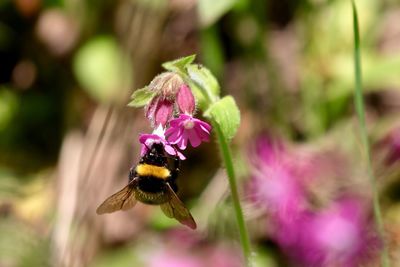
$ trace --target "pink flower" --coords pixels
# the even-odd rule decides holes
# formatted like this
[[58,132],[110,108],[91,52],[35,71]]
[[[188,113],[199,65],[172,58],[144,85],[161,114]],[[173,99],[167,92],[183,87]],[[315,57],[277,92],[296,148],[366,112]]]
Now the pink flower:
[[158,127],[158,125],[165,127],[166,125],[172,117],[173,113],[174,102],[166,99],[162,99],[161,97],[154,97],[145,109],[145,114],[146,116],[150,121],[153,127]]
[[164,146],[164,150],[170,155],[174,156],[178,156],[181,160],[185,160],[186,159],[184,155],[171,145],[169,142],[165,140],[164,131],[161,125],[160,124],[158,128],[154,130],[152,134],[140,134],[139,141],[143,144],[141,150],[141,156],[142,156],[148,152],[148,151],[151,147],[153,143],[162,143]]
[[342,199],[333,204],[330,208],[315,216],[315,218],[310,226],[310,243],[314,246],[313,250],[317,252],[323,260],[318,266],[335,266],[352,267],[358,266],[367,258],[372,250],[377,247],[377,239],[371,235],[371,223],[368,219],[364,211],[364,206],[358,199],[349,199]]
[[[314,217],[314,213],[307,211],[302,211],[295,214],[297,215],[290,220],[273,219],[272,227],[273,227],[271,234],[274,241],[278,244],[285,254],[286,254],[292,259],[298,262],[300,266],[304,266],[300,264],[306,262],[308,263],[315,261],[316,255],[313,251],[314,247],[310,246],[309,245],[310,224]],[[314,266],[310,264],[311,265],[306,267]]]
[[[244,266],[242,257],[237,248],[227,243],[212,243],[205,239],[204,235],[198,233],[194,234],[189,232],[185,232],[186,237],[182,237],[182,232],[173,231],[168,234],[160,244],[163,245],[156,251],[154,251],[149,254],[147,260],[145,257],[145,266],[156,267],[227,267],[239,267]],[[177,234],[179,236],[173,236]]]
[[171,251],[164,251],[160,252],[155,255],[153,255],[149,263],[149,267],[199,267],[203,266],[200,259],[178,251],[173,251],[169,250]]
[[155,92],[155,95],[150,102],[146,105],[145,110],[146,117],[151,121],[152,127],[156,128],[161,124],[164,128],[172,117],[178,92],[179,92],[184,85],[182,78],[178,74],[171,72],[164,72],[155,77],[152,81],[148,86],[148,90]]
[[170,121],[170,127],[165,134],[168,140],[172,144],[176,144],[181,150],[185,150],[189,141],[192,147],[196,147],[200,145],[202,141],[207,141],[208,143],[211,129],[211,126],[207,123],[191,116],[186,114],[181,114],[179,117]]
[[305,207],[305,196],[304,191],[300,184],[294,177],[290,170],[289,170],[278,162],[276,162],[270,165],[266,165],[254,172],[252,179],[251,189],[252,197],[256,204],[265,208],[268,213],[278,216],[280,220],[291,220]]
[[177,105],[181,113],[192,115],[194,115],[193,114],[195,110],[195,99],[190,89],[187,85],[183,84],[180,88],[179,92],[177,93],[177,97],[176,99]]
[[344,267],[355,267],[371,258],[371,254],[378,246],[377,240],[371,233],[371,223],[366,215],[364,211],[364,207],[361,202],[355,199],[343,199],[335,202],[332,206],[325,210],[318,212],[304,211],[294,220],[290,222],[282,222],[276,225],[275,233],[273,237],[284,251],[296,262],[301,266],[314,267],[339,266]]
[[[374,236],[372,226],[367,214],[368,209],[359,198],[352,197],[342,198],[333,202],[329,207],[317,211],[310,199],[309,189],[313,186],[312,182],[325,176],[324,171],[335,172],[335,167],[327,164],[327,160],[317,154],[303,153],[300,148],[289,150],[281,143],[273,142],[268,137],[259,139],[256,143],[256,147],[251,154],[252,167],[253,171],[249,188],[250,196],[257,206],[264,208],[265,212],[268,216],[270,233],[271,237],[297,266],[316,267],[329,267],[333,266],[350,267],[355,267],[366,260],[371,259],[371,253],[379,244]],[[336,157],[334,162],[338,162]]]
[[206,255],[208,263],[203,265],[205,266],[216,267],[240,267],[244,266],[243,263],[243,258],[242,260],[241,255],[237,250],[232,247],[221,245],[220,245],[209,249],[208,254],[210,255]]
[[274,143],[268,138],[261,138],[257,141],[255,150],[252,155],[253,174],[249,186],[250,197],[256,205],[262,208],[276,220],[283,221],[292,221],[303,210],[306,205],[306,198],[302,183],[302,177],[298,176],[297,165],[288,159],[290,156],[281,143]]

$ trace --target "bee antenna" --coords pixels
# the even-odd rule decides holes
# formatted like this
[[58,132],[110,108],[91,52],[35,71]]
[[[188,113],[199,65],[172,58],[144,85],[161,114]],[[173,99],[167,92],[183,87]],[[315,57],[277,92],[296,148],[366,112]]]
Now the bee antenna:
[[179,160],[178,151],[179,150],[177,150],[175,145],[170,145],[174,148],[175,152],[175,157],[173,158],[178,158]]
[[146,150],[150,150],[150,149],[145,142],[142,144],[148,149]]

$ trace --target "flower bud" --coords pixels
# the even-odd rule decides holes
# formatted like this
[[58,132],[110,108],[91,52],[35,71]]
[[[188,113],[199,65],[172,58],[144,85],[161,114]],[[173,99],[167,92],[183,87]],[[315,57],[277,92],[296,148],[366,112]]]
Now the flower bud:
[[171,72],[164,72],[154,78],[147,88],[152,91],[156,93],[154,97],[145,108],[145,112],[146,116],[150,121],[154,129],[160,125],[164,127],[168,124],[173,115],[174,110],[174,106],[176,99],[177,95],[184,83],[182,79],[178,74]]
[[163,99],[167,99],[171,101],[175,100],[177,94],[184,83],[182,79],[178,74],[171,72],[164,72],[155,77],[149,85],[149,89],[156,92],[156,98],[157,96]]

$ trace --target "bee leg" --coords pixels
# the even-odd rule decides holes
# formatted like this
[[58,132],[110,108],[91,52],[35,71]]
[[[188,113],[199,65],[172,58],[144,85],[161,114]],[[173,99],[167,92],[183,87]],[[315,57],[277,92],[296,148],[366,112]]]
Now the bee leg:
[[170,176],[169,181],[168,181],[174,192],[177,192],[178,190],[177,183],[176,185],[176,180],[178,176],[180,169],[180,160],[178,157],[174,157],[173,160],[173,168],[172,168]]
[[129,179],[129,184],[136,176],[137,178],[136,170],[134,169],[136,169],[134,165],[130,170],[129,173],[129,177],[128,175]]
[[169,181],[168,183],[171,187],[176,194],[178,191],[178,187],[176,183],[176,181]]
[[177,177],[179,173],[180,169],[180,159],[178,157],[174,157],[173,160],[173,167],[171,173],[171,178],[175,180]]

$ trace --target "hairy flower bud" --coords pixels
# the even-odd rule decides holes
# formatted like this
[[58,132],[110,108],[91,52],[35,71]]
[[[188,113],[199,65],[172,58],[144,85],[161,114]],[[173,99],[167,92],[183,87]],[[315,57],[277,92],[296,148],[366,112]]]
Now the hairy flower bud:
[[175,101],[176,96],[184,82],[181,77],[177,74],[172,72],[165,72],[156,76],[149,85],[149,90],[156,92],[156,96],[161,97],[159,98],[166,99],[171,101]]
[[185,86],[183,81],[181,77],[177,74],[172,72],[164,72],[154,78],[148,87],[150,91],[152,91],[156,93],[153,99],[149,102],[145,108],[145,112],[146,116],[150,121],[153,127],[155,128],[161,125],[165,127],[173,116],[174,106],[178,92],[179,92],[181,87]]

